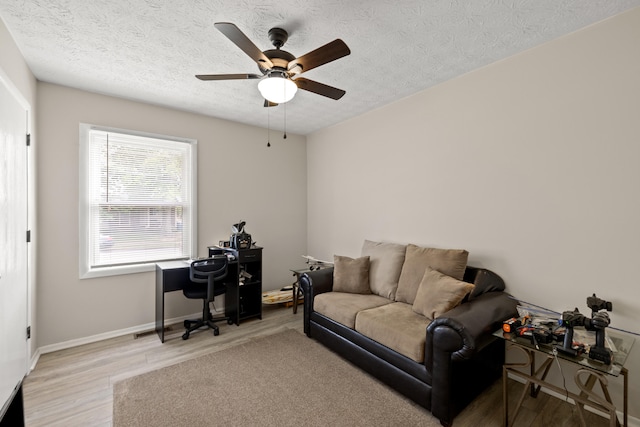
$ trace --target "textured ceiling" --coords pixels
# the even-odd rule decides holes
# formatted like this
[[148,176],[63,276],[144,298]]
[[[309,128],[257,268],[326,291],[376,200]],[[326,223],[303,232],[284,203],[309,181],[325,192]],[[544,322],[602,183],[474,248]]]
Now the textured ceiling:
[[266,32],[277,26],[289,31],[289,39],[283,49],[300,56],[337,38],[344,40],[351,50],[351,55],[305,73],[304,77],[346,90],[346,95],[337,102],[302,90],[286,106],[286,125],[289,132],[307,134],[379,107],[429,87],[640,5],[640,0],[490,0],[474,1],[452,0],[281,0],[275,1],[216,0],[0,0],[0,15],[38,80],[175,108],[264,127],[283,129],[285,106],[265,109],[255,80],[217,81],[204,82],[196,79],[194,74],[259,73],[256,64],[213,26],[214,22],[233,22],[262,50],[272,49]]

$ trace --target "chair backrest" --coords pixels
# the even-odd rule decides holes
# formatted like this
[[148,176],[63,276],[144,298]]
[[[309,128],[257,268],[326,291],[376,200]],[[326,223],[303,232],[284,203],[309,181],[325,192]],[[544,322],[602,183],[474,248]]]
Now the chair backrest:
[[212,299],[214,295],[214,286],[215,282],[223,279],[227,276],[228,268],[228,259],[226,255],[222,254],[223,255],[215,255],[209,258],[200,260],[193,261],[190,266],[190,280],[197,283],[208,283],[207,294],[208,298]]

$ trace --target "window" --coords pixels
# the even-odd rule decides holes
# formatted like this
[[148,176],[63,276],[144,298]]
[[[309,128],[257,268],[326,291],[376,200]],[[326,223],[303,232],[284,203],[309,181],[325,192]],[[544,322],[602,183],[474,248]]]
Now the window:
[[81,124],[80,133],[80,277],[85,278],[154,270],[156,261],[190,258],[196,251],[196,141]]

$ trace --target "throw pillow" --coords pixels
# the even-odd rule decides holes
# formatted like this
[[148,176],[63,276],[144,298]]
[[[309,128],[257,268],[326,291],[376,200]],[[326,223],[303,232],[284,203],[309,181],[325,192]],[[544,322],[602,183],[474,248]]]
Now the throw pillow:
[[368,256],[355,259],[349,257],[334,255],[333,291],[362,294],[371,294],[369,283],[369,272],[370,260]]
[[396,293],[396,301],[413,304],[418,289],[427,267],[431,267],[447,275],[459,280],[463,279],[466,267],[468,256],[468,251],[460,249],[449,249],[427,248],[409,244],[407,247],[405,258]]
[[405,257],[406,245],[376,242],[365,240],[362,249],[361,256],[369,256],[370,260],[369,282],[372,293],[389,299],[394,300],[402,267]]
[[415,300],[413,304],[413,311],[430,319],[435,319],[460,304],[464,297],[472,291],[475,287],[473,284],[461,281],[446,275],[428,266],[416,294]]

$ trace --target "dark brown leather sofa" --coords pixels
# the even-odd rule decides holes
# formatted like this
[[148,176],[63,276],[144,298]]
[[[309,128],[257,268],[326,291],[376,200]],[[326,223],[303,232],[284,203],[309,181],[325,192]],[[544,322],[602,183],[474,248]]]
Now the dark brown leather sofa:
[[504,359],[504,341],[492,337],[492,332],[500,327],[502,321],[515,315],[517,302],[504,292],[505,286],[503,280],[490,270],[467,266],[463,280],[476,285],[471,298],[434,320],[427,326],[424,363],[419,363],[314,310],[314,296],[331,291],[333,284],[333,267],[306,273],[299,280],[304,293],[304,331],[308,336],[317,340],[343,357],[427,409],[445,426],[450,426],[455,416],[480,393],[501,376]]

